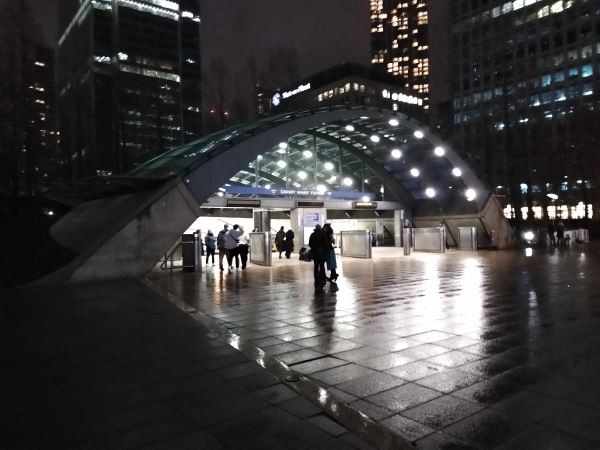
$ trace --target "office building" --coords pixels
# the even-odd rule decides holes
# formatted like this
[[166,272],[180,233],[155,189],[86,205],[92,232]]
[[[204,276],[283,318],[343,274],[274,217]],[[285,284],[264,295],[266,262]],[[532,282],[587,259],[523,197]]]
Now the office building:
[[429,102],[429,15],[427,2],[423,0],[407,0],[403,1],[383,0],[370,0],[372,63],[374,67],[380,68],[395,76],[402,78],[406,88],[415,92],[424,98],[426,110]]
[[67,181],[95,175],[123,174],[154,156],[195,138],[201,133],[201,115],[199,35],[199,2],[195,0],[73,0],[65,5],[62,15],[62,34],[58,43],[58,97],[61,113],[61,145],[64,173]]
[[423,121],[427,120],[423,110],[424,102],[422,97],[417,93],[405,88],[398,78],[375,69],[352,63],[342,63],[329,68],[284,88],[271,91],[260,91],[258,95],[259,115],[267,115],[273,113],[289,112],[332,105],[360,105],[380,107],[403,113],[411,117]]
[[600,5],[597,1],[577,0],[456,1],[451,1],[452,49],[450,56],[452,80],[452,113],[455,147],[497,192],[506,196],[506,215],[517,219],[534,218],[590,218],[598,207],[599,138],[595,128],[600,120]]

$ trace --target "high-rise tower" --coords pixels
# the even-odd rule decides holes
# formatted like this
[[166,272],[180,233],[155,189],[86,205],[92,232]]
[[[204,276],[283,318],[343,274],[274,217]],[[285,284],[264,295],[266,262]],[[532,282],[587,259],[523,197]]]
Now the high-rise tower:
[[425,100],[425,107],[427,107],[429,95],[429,44],[428,33],[429,15],[427,2],[423,0],[370,0],[372,64],[388,72],[405,80],[405,87],[419,93]]
[[600,170],[599,137],[595,129],[600,121],[600,3],[589,0],[526,0],[460,1],[451,1],[452,33],[452,50],[450,55],[452,80],[452,120],[456,146],[498,193],[505,195],[510,206],[506,214],[516,218],[590,217],[598,205],[598,174]]
[[122,174],[153,156],[190,140],[201,133],[200,98],[199,2],[194,0],[72,0],[67,12],[58,46],[57,77],[61,130],[61,147],[66,179],[70,180],[93,175]]

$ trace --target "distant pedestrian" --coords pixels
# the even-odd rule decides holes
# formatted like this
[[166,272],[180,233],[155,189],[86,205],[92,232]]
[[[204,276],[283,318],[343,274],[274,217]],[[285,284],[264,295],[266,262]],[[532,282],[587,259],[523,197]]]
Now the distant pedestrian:
[[321,225],[317,224],[313,232],[310,236],[309,241],[310,250],[314,265],[314,284],[317,291],[321,290],[326,283],[325,262],[329,253],[329,248],[328,239],[326,234],[321,227]]
[[549,246],[554,246],[556,245],[556,241],[555,234],[556,229],[553,221],[550,221],[547,226],[548,242]]
[[334,246],[335,241],[334,232],[332,228],[331,224],[327,223],[323,226],[323,230],[327,238],[328,250],[327,257],[326,261],[327,269],[330,270],[330,276],[326,279],[334,284],[339,276],[340,275],[336,272],[337,264]]
[[217,241],[217,237],[214,236],[212,230],[208,230],[206,237],[205,235],[206,257],[206,266],[209,262],[209,256],[213,257],[212,258],[212,265],[215,266],[215,253]]
[[238,247],[238,251],[241,262],[241,270],[245,270],[247,265],[249,249],[249,240],[248,235],[244,233],[244,234],[239,237]]
[[244,230],[239,224],[235,224],[232,229],[225,236],[225,249],[227,254],[227,258],[229,269],[229,273],[233,272],[233,260],[236,259],[236,267],[239,268],[238,249],[239,239],[242,234],[243,236]]
[[287,259],[290,259],[290,256],[294,249],[294,239],[295,235],[291,229],[290,229],[286,232],[285,236],[284,247],[285,254]]
[[279,259],[282,259],[282,254],[284,251],[284,243],[286,234],[284,230],[284,229],[283,225],[278,232],[276,234],[275,239],[275,243],[277,252],[279,252]]
[[560,247],[564,246],[564,236],[565,228],[564,223],[560,220],[558,220],[556,224],[556,231],[557,245]]
[[226,256],[227,252],[225,248],[225,237],[229,230],[229,225],[225,224],[223,229],[218,233],[217,238],[217,248],[219,252],[219,265],[220,271],[224,271],[223,260]]

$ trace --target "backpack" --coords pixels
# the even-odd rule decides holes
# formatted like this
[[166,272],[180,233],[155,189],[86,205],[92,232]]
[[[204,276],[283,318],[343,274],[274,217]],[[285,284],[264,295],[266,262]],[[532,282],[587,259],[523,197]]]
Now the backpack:
[[307,261],[310,262],[312,258],[311,253],[311,251],[306,249],[306,247],[301,247],[300,251],[299,252],[299,260],[303,261]]
[[224,248],[225,244],[225,236],[227,232],[225,230],[221,230],[218,234],[217,239],[217,248],[222,249],[220,248]]

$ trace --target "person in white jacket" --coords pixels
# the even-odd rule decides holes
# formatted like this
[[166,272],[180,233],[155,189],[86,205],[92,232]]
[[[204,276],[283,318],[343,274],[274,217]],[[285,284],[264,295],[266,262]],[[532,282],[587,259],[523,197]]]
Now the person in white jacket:
[[244,233],[244,228],[236,224],[232,228],[225,236],[225,249],[227,253],[227,259],[229,267],[229,273],[233,272],[233,260],[238,254],[238,249],[239,239]]
[[[241,265],[242,271],[246,269],[248,259],[249,247],[250,242],[248,234],[243,234],[239,239],[238,247],[238,251],[241,261]],[[236,262],[236,268],[237,266],[237,260]]]

